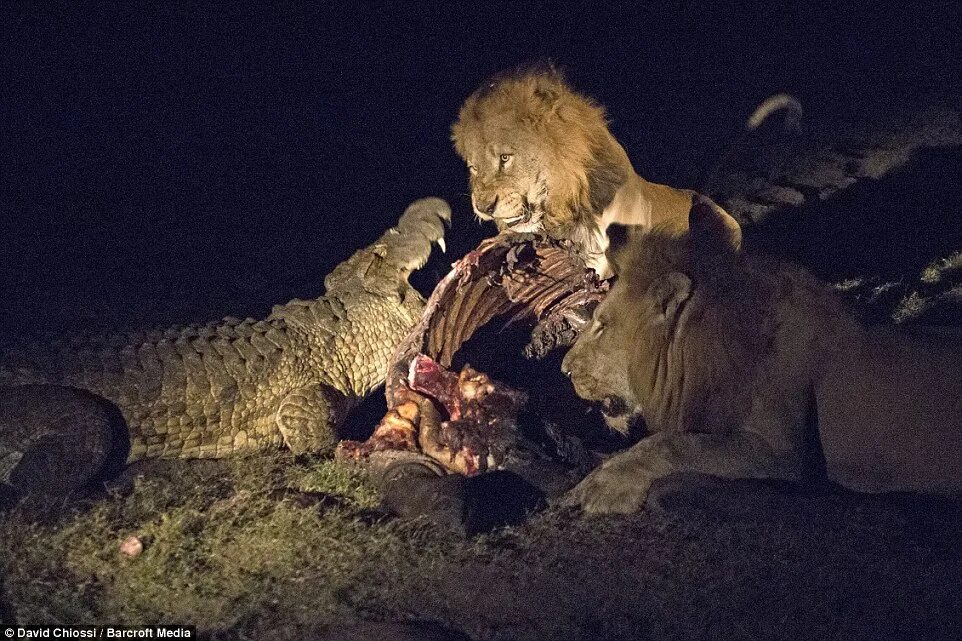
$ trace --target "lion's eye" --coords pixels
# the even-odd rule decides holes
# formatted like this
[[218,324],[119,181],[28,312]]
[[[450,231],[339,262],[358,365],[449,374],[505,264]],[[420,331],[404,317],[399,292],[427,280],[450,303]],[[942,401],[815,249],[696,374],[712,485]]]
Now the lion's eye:
[[606,323],[600,319],[595,319],[594,323],[593,332],[595,336],[599,336],[603,333],[606,328]]
[[468,168],[469,172],[473,174],[477,173],[477,169],[474,165],[470,164],[468,164]]
[[513,156],[510,154],[501,154],[500,157],[500,162],[503,164],[507,163],[511,158]]

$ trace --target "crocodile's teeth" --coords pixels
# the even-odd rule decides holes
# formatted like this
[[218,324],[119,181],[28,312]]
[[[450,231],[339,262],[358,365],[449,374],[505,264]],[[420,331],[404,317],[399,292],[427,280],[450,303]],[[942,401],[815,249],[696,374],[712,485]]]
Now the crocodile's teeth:
[[440,249],[441,249],[442,253],[446,253],[446,246],[445,239],[442,237],[437,239],[437,244]]

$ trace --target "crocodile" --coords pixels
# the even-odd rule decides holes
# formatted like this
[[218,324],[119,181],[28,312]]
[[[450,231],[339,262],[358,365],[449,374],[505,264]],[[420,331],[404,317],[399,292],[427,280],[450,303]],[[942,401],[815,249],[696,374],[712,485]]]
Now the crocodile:
[[[426,264],[434,242],[443,247],[444,226],[452,219],[448,203],[435,197],[412,202],[395,225],[369,246],[356,252],[324,278],[325,295],[313,300],[296,299],[276,307],[263,320],[227,318],[210,324],[41,342],[21,342],[0,351],[0,479],[23,492],[46,473],[58,477],[58,484],[78,487],[99,474],[110,455],[111,410],[119,410],[128,434],[125,463],[145,458],[220,458],[283,446],[296,453],[327,453],[337,445],[337,430],[350,409],[384,382],[391,352],[419,320],[426,301],[408,281],[409,274]],[[63,448],[73,449],[73,466],[53,465]]]

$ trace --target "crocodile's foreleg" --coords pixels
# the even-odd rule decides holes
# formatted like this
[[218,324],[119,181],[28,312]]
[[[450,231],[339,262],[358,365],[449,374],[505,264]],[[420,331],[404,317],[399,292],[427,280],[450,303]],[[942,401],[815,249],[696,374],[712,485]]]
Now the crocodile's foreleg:
[[373,244],[357,252],[327,276],[325,297],[312,301],[295,301],[273,309],[271,319],[284,322],[288,337],[297,348],[297,357],[289,369],[297,374],[298,383],[287,392],[276,407],[275,423],[286,447],[296,452],[330,452],[337,443],[337,431],[350,409],[384,382],[390,354],[419,319],[425,304],[423,297],[407,282],[410,273],[426,264],[435,243],[443,246],[444,227],[450,220],[450,207],[438,198],[424,198],[413,202],[400,218],[396,226],[388,230]]
[[287,447],[294,453],[315,452],[331,451],[337,444],[336,427],[340,425],[354,404],[348,396],[322,384],[313,384],[296,389],[285,397],[277,410],[276,423]]

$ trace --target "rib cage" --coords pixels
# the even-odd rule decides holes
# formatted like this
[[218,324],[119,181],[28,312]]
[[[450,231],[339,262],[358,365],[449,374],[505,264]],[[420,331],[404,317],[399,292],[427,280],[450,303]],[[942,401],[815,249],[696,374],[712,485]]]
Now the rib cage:
[[386,392],[389,405],[393,404],[395,392],[407,377],[409,363],[418,352],[425,354],[449,368],[457,351],[478,329],[498,317],[507,317],[509,322],[563,322],[563,312],[601,299],[607,290],[607,282],[599,280],[596,275],[572,249],[570,243],[535,235],[506,233],[488,239],[456,263],[453,268],[440,282],[429,299],[420,322],[395,350],[387,377]]

